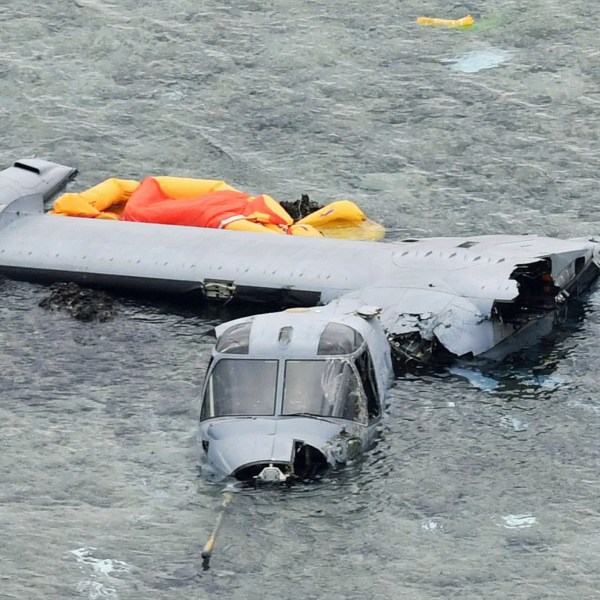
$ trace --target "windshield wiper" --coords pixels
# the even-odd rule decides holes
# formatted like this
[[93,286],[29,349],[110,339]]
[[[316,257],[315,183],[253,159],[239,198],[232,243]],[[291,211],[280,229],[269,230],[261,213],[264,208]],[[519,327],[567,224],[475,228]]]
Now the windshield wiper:
[[305,417],[314,418],[322,420],[328,420],[333,417],[327,416],[309,412],[297,412],[293,413],[288,413],[280,415],[286,417]]

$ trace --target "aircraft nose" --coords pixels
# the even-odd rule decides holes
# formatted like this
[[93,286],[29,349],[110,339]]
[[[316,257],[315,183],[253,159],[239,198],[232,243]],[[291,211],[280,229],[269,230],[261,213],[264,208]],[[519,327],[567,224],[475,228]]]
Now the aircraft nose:
[[269,481],[284,480],[291,474],[292,468],[291,458],[292,458],[293,440],[283,440],[275,434],[255,434],[229,436],[225,438],[208,440],[207,461],[215,470],[219,471],[225,476],[232,476],[242,481],[250,480],[258,477],[266,469],[262,477]]
[[[292,467],[293,439],[277,434],[277,421],[255,418],[213,423],[207,428],[204,443],[206,450],[206,468],[217,478],[233,476],[241,480],[247,480],[257,477],[265,467],[276,466],[286,478],[291,473]],[[274,471],[267,471],[265,476],[274,477]]]
[[203,466],[204,474],[212,479],[220,480],[232,476],[241,481],[260,481],[278,483],[286,481],[291,477],[310,478],[328,462],[320,451],[299,439],[298,430],[288,431],[283,424],[279,430],[278,425],[281,421],[255,418],[214,423],[209,426],[203,436],[203,445],[206,451],[206,459]]

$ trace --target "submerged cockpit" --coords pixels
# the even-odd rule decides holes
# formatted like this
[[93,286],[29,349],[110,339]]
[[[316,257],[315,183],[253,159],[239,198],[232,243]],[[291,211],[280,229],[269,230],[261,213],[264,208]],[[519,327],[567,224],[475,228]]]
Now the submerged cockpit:
[[[342,358],[329,358],[317,360],[250,360],[227,358],[219,361],[209,375],[201,416],[202,420],[213,417],[244,416],[306,415],[347,419],[366,424],[368,420],[367,400],[352,362]],[[283,378],[281,404],[277,402],[278,378]],[[379,409],[378,404],[373,397],[371,414],[376,417]]]
[[217,417],[268,416],[282,416],[305,415],[346,419],[366,424],[380,413],[380,404],[370,353],[360,332],[346,324],[328,323],[320,335],[315,355],[288,358],[286,348],[291,342],[294,332],[294,326],[284,326],[279,329],[277,342],[274,348],[282,357],[257,358],[249,354],[252,321],[230,327],[219,339],[215,349],[217,353],[231,355],[214,362],[207,379],[201,415],[201,420]]
[[[388,345],[378,320],[354,314],[340,314],[334,320],[326,309],[304,309],[254,316],[217,327],[217,340],[205,382],[200,420],[203,446],[208,453],[219,447],[219,456],[212,455],[212,463],[221,461],[224,470],[239,478],[252,473],[255,478],[264,466],[277,464],[283,472],[297,475],[301,467],[297,459],[299,453],[313,461],[331,462],[326,450],[337,438],[352,439],[353,447],[363,449],[372,437],[368,430],[381,414],[383,398],[391,371]],[[229,451],[235,446],[235,454]]]

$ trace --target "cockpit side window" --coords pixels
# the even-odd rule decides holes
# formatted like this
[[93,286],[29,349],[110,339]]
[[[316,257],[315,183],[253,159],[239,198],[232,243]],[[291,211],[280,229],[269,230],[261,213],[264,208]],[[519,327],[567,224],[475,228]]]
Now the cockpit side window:
[[363,342],[363,338],[360,333],[351,327],[343,324],[335,323],[329,323],[322,332],[319,342],[317,355],[343,355],[352,353],[360,347]]
[[276,394],[278,361],[272,360],[228,359],[220,359],[211,371],[206,384],[200,419],[203,420],[214,417],[229,416],[270,416],[274,414]]
[[378,394],[373,362],[367,349],[356,359],[356,365],[367,399],[368,416],[370,420],[379,417],[381,410],[381,405]]
[[221,353],[236,354],[248,354],[249,350],[249,343],[250,333],[252,325],[252,321],[248,321],[233,326],[228,329],[221,335],[217,341],[215,348],[216,351]]
[[354,369],[348,360],[338,359],[326,359],[322,360],[286,360],[285,373],[283,404],[282,414],[287,415],[307,414],[319,416],[328,416],[352,420],[367,424],[367,404],[361,386]]

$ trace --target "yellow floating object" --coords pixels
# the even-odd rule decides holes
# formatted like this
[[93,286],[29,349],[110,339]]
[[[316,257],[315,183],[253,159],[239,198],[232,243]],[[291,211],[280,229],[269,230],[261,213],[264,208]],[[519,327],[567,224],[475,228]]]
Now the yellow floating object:
[[324,225],[340,220],[348,222],[360,222],[366,219],[366,215],[362,212],[358,206],[349,200],[340,200],[331,203],[320,209],[299,220],[297,224],[306,224],[311,225],[317,228]]
[[[272,225],[268,215],[256,210],[245,218],[233,219],[222,227],[231,230],[284,234],[289,231],[293,235],[317,237],[323,236],[341,239],[370,240],[378,240],[385,236],[385,229],[379,224],[369,220],[356,204],[348,200],[340,200],[329,204],[295,223],[279,203],[264,193],[261,197],[271,213],[279,217],[284,226]],[[122,211],[133,192],[140,187],[140,181],[110,178],[83,192],[62,194],[55,202],[51,214],[112,220],[119,220]],[[186,178],[156,175],[155,179],[166,196],[176,199],[194,199],[213,192],[239,191],[221,180]]]
[[[139,181],[114,178],[110,178],[85,191],[78,193],[65,193],[55,201],[52,214],[57,214],[95,218],[108,209],[125,204],[131,195],[140,185]],[[236,189],[221,180],[187,178],[168,176],[157,176],[156,179],[164,192],[170,197],[183,199],[192,198],[215,191],[230,190]],[[113,218],[109,216],[99,218]]]
[[340,239],[370,241],[377,241],[382,239],[385,235],[386,231],[384,227],[378,223],[369,219],[366,219],[359,223],[352,223],[341,221],[333,222],[327,225],[321,226],[317,229],[324,237]]
[[289,229],[291,234],[296,236],[313,237],[322,237],[324,234],[314,227],[310,225],[297,223],[298,224],[291,225]]
[[376,241],[384,237],[385,229],[377,223],[368,219],[361,209],[355,204],[348,200],[340,200],[329,204],[323,208],[305,217],[297,222],[298,225],[310,225],[319,231],[323,236],[341,239],[368,240]]
[[223,229],[231,230],[236,231],[245,231],[261,233],[278,234],[283,232],[274,228],[268,227],[261,224],[244,219],[238,219],[240,220],[233,221],[224,226]]
[[469,27],[474,24],[474,19],[470,14],[464,17],[459,19],[445,19],[425,17],[417,17],[417,23],[423,25],[443,26],[448,27]]
[[236,191],[236,189],[225,182],[219,180],[203,179],[168,176],[156,176],[154,178],[159,184],[164,193],[171,198],[184,199],[194,198],[214,191],[221,191],[225,190]]
[[52,214],[95,218],[107,209],[126,202],[132,193],[139,185],[139,181],[111,178],[85,191],[78,193],[65,193],[55,201]]
[[[256,199],[260,200],[260,201],[268,212],[261,212],[260,208],[255,209],[253,212],[245,212],[244,214],[247,218],[264,225],[271,223],[276,226],[280,224],[282,225],[289,226],[293,224],[293,219],[281,205],[270,196],[266,194],[261,194],[259,197],[249,198],[249,203]],[[275,222],[273,219],[275,216]]]

